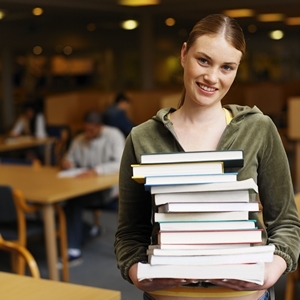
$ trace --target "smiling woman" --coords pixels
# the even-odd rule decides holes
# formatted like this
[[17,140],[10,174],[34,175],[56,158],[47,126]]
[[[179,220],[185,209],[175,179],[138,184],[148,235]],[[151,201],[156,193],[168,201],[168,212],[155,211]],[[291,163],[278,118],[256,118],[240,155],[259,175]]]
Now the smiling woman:
[[[274,285],[281,275],[295,270],[299,256],[300,230],[300,222],[297,212],[288,161],[278,131],[271,119],[265,115],[256,107],[241,106],[234,104],[222,106],[222,101],[234,81],[241,60],[245,51],[245,41],[243,32],[236,20],[220,14],[214,14],[206,17],[198,22],[192,30],[187,41],[183,45],[181,51],[181,64],[183,68],[184,90],[179,108],[163,108],[151,119],[133,128],[127,139],[121,162],[119,184],[119,223],[115,241],[115,251],[122,276],[144,292],[144,300],[182,300],[193,299],[202,300],[208,298],[212,300],[225,299],[258,300],[274,299]],[[144,186],[132,180],[132,165],[140,163],[141,154],[196,151],[237,150],[244,150],[244,165],[237,174],[237,180],[253,179],[258,185],[260,203],[263,207],[262,216],[256,212],[250,215],[256,222],[258,228],[262,230],[263,244],[273,244],[275,248],[272,262],[262,263],[262,284],[245,281],[220,278],[216,279],[206,278],[205,287],[198,284],[199,278],[190,279],[184,278],[142,278],[138,276],[139,263],[147,261],[147,250],[150,244],[154,247],[161,247],[158,238],[158,225],[152,222],[158,209],[153,205],[152,196]],[[200,246],[195,243],[194,247]],[[226,243],[222,246],[226,248]]]

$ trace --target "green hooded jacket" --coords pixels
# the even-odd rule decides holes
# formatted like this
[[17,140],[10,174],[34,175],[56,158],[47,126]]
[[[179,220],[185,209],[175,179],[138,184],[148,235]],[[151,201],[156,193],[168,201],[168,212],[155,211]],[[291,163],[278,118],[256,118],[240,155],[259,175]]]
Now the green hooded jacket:
[[[281,256],[287,263],[285,274],[296,269],[300,248],[300,223],[294,199],[294,193],[287,156],[276,127],[270,118],[262,113],[257,107],[250,108],[246,106],[228,105],[223,106],[232,112],[233,118],[226,128],[217,146],[217,150],[240,149],[244,150],[244,167],[238,171],[238,180],[253,178],[258,186],[260,200],[263,208],[262,212],[264,223],[258,215],[254,215],[260,228],[264,228],[263,237],[265,244],[275,244],[275,254]],[[155,241],[155,234],[159,228],[152,223],[154,208],[150,193],[146,191],[143,185],[136,182],[132,179],[132,171],[131,164],[140,164],[140,154],[145,153],[170,152],[184,152],[177,139],[171,122],[168,118],[168,113],[176,110],[172,108],[165,108],[158,111],[157,115],[151,119],[133,128],[126,141],[120,169],[119,192],[119,218],[115,241],[115,251],[119,268],[123,277],[131,283],[128,273],[129,269],[135,263],[147,260],[146,250],[149,244]]]

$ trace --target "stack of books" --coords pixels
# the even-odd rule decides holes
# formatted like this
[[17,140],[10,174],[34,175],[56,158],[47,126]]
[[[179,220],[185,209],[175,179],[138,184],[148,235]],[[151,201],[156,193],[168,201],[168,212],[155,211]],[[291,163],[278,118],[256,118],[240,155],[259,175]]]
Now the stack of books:
[[271,245],[262,245],[262,229],[257,228],[256,221],[249,219],[249,212],[260,212],[260,205],[258,200],[258,187],[252,178],[240,181],[237,180],[237,172],[244,164],[242,149],[222,151],[190,152],[145,154],[141,156],[141,165],[132,165],[133,171],[132,179],[144,184],[146,188],[153,196],[156,207],[154,221],[158,223],[160,228],[157,238],[158,244],[148,246],[148,263],[138,263],[138,276],[139,280],[147,278],[180,278],[206,280],[211,279],[237,279],[262,284],[264,279],[264,263],[272,261],[275,248]]

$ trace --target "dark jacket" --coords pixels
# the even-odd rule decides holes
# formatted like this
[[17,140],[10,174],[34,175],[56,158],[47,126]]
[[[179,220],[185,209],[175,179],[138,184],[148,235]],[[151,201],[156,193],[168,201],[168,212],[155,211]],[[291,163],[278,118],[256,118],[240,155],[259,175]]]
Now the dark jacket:
[[[294,200],[294,194],[287,156],[276,127],[269,117],[265,115],[256,107],[252,108],[244,106],[227,105],[226,108],[232,112],[233,118],[226,128],[219,142],[217,150],[234,149],[244,149],[244,167],[239,171],[238,178],[240,180],[251,178],[258,184],[260,200],[263,207],[263,220],[257,213],[253,217],[257,219],[258,226],[264,229],[263,236],[265,243],[276,245],[275,254],[281,256],[287,263],[286,273],[295,270],[299,256],[300,234],[300,224]],[[120,192],[119,215],[119,222],[115,242],[115,251],[119,267],[123,277],[129,281],[128,270],[134,263],[147,260],[146,250],[151,241],[151,235],[154,242],[157,227],[152,225],[152,202],[150,193],[144,190],[144,186],[131,179],[132,173],[131,164],[140,163],[140,153],[171,152],[184,151],[177,140],[171,121],[167,118],[168,113],[175,109],[162,109],[151,119],[133,129],[127,140],[121,164],[119,186]]]

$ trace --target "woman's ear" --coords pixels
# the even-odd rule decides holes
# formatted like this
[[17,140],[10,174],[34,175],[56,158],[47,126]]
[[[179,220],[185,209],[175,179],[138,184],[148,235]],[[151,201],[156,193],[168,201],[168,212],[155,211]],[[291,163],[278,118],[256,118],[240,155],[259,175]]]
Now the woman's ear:
[[182,67],[184,67],[186,54],[187,54],[187,44],[188,43],[184,42],[181,49],[181,63]]

